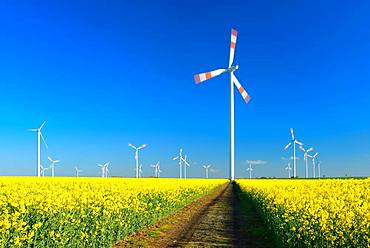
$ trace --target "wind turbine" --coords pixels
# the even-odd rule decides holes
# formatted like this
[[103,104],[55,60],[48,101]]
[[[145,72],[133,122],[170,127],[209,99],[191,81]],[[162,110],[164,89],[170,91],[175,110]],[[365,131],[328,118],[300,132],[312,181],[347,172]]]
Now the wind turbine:
[[81,170],[76,167],[75,166],[76,176],[77,177],[79,177],[79,173],[83,171]]
[[252,164],[248,162],[248,166],[247,171],[249,171],[249,179],[253,178],[252,177],[252,175],[251,175],[253,170],[252,165]]
[[291,169],[291,164],[289,161],[288,164],[286,168],[284,169],[288,170],[288,178],[291,178],[291,171],[292,167]]
[[155,164],[153,164],[150,166],[154,168],[154,173],[155,177],[159,178],[157,177],[159,177],[160,166],[160,162],[159,161]]
[[249,167],[250,169],[249,168],[250,177],[251,179],[251,172],[253,171],[252,166],[253,165],[260,165],[265,164],[268,162],[261,160],[247,160],[247,162],[249,165],[248,169]]
[[305,168],[305,177],[308,178],[308,153],[312,151],[315,148],[311,147],[310,148],[306,150],[303,146],[299,146],[299,149],[303,151],[304,152]]
[[107,177],[108,173],[108,170],[109,162],[105,163],[104,165],[100,164],[97,165],[100,167],[101,167],[102,173],[102,178]]
[[316,178],[315,172],[316,170],[315,162],[316,158],[319,153],[317,152],[312,156],[312,160],[313,172],[313,177]]
[[318,173],[318,178],[321,178],[321,161],[318,161],[317,165]]
[[209,168],[213,165],[208,164],[210,165],[203,165],[203,168],[205,169],[206,175],[207,180],[209,178],[208,175]]
[[296,178],[296,144],[303,146],[303,143],[299,141],[295,138],[293,128],[290,128],[290,129],[292,140],[286,145],[284,149],[287,150],[293,143],[293,177]]
[[143,177],[142,176],[143,170],[142,169],[142,165],[140,162],[139,169],[139,178]]
[[61,161],[57,160],[54,160],[49,156],[48,155],[48,159],[51,163],[50,168],[52,173],[52,177],[54,177],[55,169],[55,164]]
[[219,69],[209,72],[201,73],[194,76],[195,81],[197,84],[209,79],[217,76],[224,73],[230,73],[230,179],[233,180],[235,179],[234,172],[234,166],[235,162],[234,157],[234,83],[235,85],[247,104],[250,100],[250,97],[233,73],[240,67],[237,65],[233,65],[234,56],[237,37],[237,31],[234,29],[231,30],[231,35],[230,52],[228,68],[226,69]]
[[40,143],[40,139],[41,137],[46,147],[47,148],[48,148],[47,143],[46,143],[41,131],[46,122],[45,120],[40,127],[36,129],[28,129],[28,131],[32,131],[37,132],[37,176],[40,177],[41,164],[40,155],[41,151]]
[[44,178],[45,174],[45,171],[49,169],[50,168],[44,167],[41,165],[40,164],[41,168],[41,174]]
[[187,176],[187,167],[190,167],[190,165],[187,161],[187,155],[185,155],[183,159],[182,159],[184,163],[184,177],[186,180]]
[[136,178],[139,178],[139,162],[138,151],[146,147],[148,145],[144,144],[138,147],[133,146],[131,143],[127,145],[129,146],[135,150],[135,154],[136,166]]
[[182,176],[182,159],[183,161],[182,152],[182,148],[180,148],[179,155],[173,158],[173,160],[177,160],[178,158],[179,162],[179,177],[181,180]]

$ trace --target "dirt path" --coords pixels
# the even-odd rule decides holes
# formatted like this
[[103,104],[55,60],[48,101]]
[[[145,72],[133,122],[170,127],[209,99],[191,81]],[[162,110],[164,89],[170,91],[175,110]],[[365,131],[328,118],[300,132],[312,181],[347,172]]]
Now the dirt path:
[[222,187],[208,195],[190,204],[176,213],[162,220],[154,226],[150,227],[131,237],[116,247],[218,247],[277,247],[272,237],[263,224],[252,203],[240,190],[236,184],[231,183]]
[[235,184],[229,184],[227,188],[205,211],[203,216],[192,226],[188,230],[184,235],[180,237],[179,241],[174,242],[170,247],[274,247],[273,243],[268,236],[268,234],[250,202],[241,202],[241,193]]

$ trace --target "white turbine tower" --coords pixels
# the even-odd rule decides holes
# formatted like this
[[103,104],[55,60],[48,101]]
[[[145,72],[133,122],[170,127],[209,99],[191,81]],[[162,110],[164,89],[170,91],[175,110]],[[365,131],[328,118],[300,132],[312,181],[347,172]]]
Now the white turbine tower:
[[104,165],[100,164],[97,165],[100,167],[101,167],[102,173],[102,178],[103,178],[107,177],[108,173],[108,170],[109,162],[105,163]]
[[41,130],[45,124],[46,122],[45,120],[40,127],[36,129],[28,129],[28,131],[32,131],[37,132],[37,176],[40,177],[41,171],[41,162],[40,158],[41,152],[41,146],[40,139],[42,139],[47,149],[47,147],[48,147],[42,134]]
[[203,165],[204,170],[205,168],[206,177],[208,180],[209,176],[209,168],[213,165],[208,164],[210,165]]
[[291,135],[292,139],[291,142],[290,142],[286,145],[284,149],[287,150],[293,143],[293,177],[296,178],[296,144],[303,146],[303,143],[299,141],[294,137],[294,133],[293,128],[290,128]]
[[133,146],[131,143],[127,145],[129,146],[135,150],[135,154],[136,166],[136,178],[139,178],[139,158],[138,151],[146,147],[148,145],[144,144],[138,147]]
[[251,162],[250,164],[248,160],[248,166],[247,171],[249,171],[249,179],[253,178],[252,177],[252,172],[253,170]]
[[153,164],[150,166],[154,168],[154,175],[157,179],[159,177],[160,167],[160,163],[159,161],[155,164]]
[[190,167],[190,165],[187,161],[187,155],[185,155],[183,159],[182,158],[184,165],[184,177],[186,180],[187,176],[187,167]]
[[228,68],[226,69],[218,69],[210,72],[202,73],[195,75],[194,78],[196,83],[200,83],[206,80],[217,76],[226,72],[230,74],[230,179],[233,180],[235,179],[234,172],[234,113],[234,83],[246,103],[249,103],[250,97],[233,73],[240,67],[237,65],[233,66],[233,63],[236,43],[237,35],[237,31],[234,29],[231,30],[231,35],[230,52]]
[[178,158],[179,162],[179,177],[181,180],[182,176],[182,159],[183,161],[182,152],[182,148],[180,148],[179,155],[173,158],[173,160],[177,160]]
[[315,148],[311,147],[310,148],[306,150],[303,146],[299,146],[299,149],[303,151],[304,152],[305,168],[305,177],[308,178],[308,153],[312,151]]
[[289,161],[286,168],[285,168],[288,172],[288,178],[291,178],[291,171],[292,167],[291,169],[291,164]]
[[55,174],[55,164],[61,161],[57,160],[54,160],[49,156],[48,155],[48,160],[51,162],[50,167],[52,175],[53,178]]
[[76,175],[76,177],[79,177],[79,174],[83,171],[77,168],[79,167],[75,167]]
[[46,173],[44,172],[50,168],[44,167],[41,165],[40,164],[41,170],[41,174],[44,178],[45,174]]

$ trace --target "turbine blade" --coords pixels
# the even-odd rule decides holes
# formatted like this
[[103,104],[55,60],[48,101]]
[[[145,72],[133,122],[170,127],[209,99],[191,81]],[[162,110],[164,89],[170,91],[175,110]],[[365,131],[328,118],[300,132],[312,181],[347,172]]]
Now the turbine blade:
[[130,143],[127,145],[131,147],[134,149],[135,149],[137,148]]
[[137,149],[139,150],[146,147],[148,145],[144,144],[142,145],[138,148]]
[[235,47],[236,45],[237,35],[237,30],[233,29],[231,31],[231,39],[230,48],[229,65],[229,69],[232,65],[234,60]]
[[175,160],[176,160],[180,157],[178,156],[177,156],[172,159]]
[[292,142],[290,142],[285,146],[284,150],[286,150],[291,146]]
[[[306,151],[302,146],[298,146],[300,147],[298,148],[304,152],[306,152]],[[308,153],[308,150],[307,151]]]
[[251,99],[247,92],[245,90],[240,83],[233,73],[231,73],[231,77],[234,84],[235,84],[239,91],[246,103],[248,103],[250,100]]
[[45,120],[40,127],[39,129],[41,130],[45,124],[46,122]]
[[290,128],[291,136],[293,141],[295,139],[294,135],[294,131],[293,128]]
[[217,76],[225,72],[227,70],[225,69],[219,69],[212,71],[198,74],[194,75],[194,79],[197,84],[198,84],[209,79]]
[[301,146],[303,146],[303,143],[297,140],[295,140],[295,144],[296,143]]
[[320,153],[316,152],[313,156],[313,158],[317,158],[315,157]]
[[48,146],[43,136],[41,131],[40,130],[40,134],[43,141],[46,147],[47,149],[48,147]]
[[312,147],[307,150],[307,152],[309,152],[313,150],[315,148]]
[[48,160],[51,162],[53,162],[52,158],[49,156],[48,155]]
[[27,131],[38,131],[38,129],[27,129]]

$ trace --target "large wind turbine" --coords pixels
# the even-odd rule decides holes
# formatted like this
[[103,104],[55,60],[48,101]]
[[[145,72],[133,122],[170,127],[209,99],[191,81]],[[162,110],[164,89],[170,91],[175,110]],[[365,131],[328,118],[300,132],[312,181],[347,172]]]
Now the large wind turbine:
[[305,177],[308,178],[308,153],[312,151],[313,149],[313,147],[310,147],[310,148],[306,150],[303,146],[300,146],[299,149],[300,149],[304,152],[305,168]]
[[206,80],[217,76],[226,72],[230,74],[230,179],[233,180],[235,179],[234,172],[234,113],[234,83],[246,103],[249,103],[250,97],[233,73],[240,67],[237,65],[233,65],[234,56],[237,37],[237,31],[234,29],[231,30],[231,35],[230,52],[228,68],[226,69],[218,69],[210,72],[202,73],[195,75],[194,78],[196,83],[200,83]]
[[49,156],[48,155],[48,159],[51,163],[50,167],[52,175],[52,177],[54,177],[55,171],[55,164],[61,161],[57,160],[54,160]]
[[41,137],[47,149],[47,143],[46,143],[41,131],[46,122],[45,120],[40,127],[36,129],[29,129],[27,130],[37,132],[37,176],[40,177],[41,171],[41,163],[40,156],[41,150],[40,143],[40,139]]
[[148,145],[144,144],[138,147],[133,146],[132,144],[128,144],[128,146],[133,147],[131,148],[135,149],[135,153],[136,167],[136,178],[139,178],[139,162],[138,151],[146,147]]
[[292,139],[291,142],[290,142],[286,145],[284,149],[287,150],[293,143],[293,177],[296,178],[296,144],[303,146],[303,143],[299,141],[295,138],[293,128],[290,128],[291,135]]
[[182,176],[182,159],[183,161],[182,152],[182,148],[180,148],[179,155],[173,158],[173,160],[177,160],[178,158],[179,162],[179,177],[181,180]]

